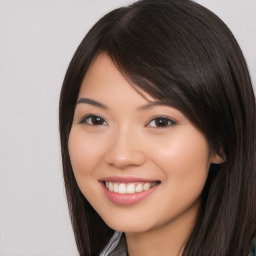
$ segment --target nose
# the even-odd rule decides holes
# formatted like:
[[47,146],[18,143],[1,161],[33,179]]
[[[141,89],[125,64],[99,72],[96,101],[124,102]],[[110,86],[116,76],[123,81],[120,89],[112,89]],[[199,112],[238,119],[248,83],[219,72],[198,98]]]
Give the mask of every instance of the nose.
[[126,131],[122,131],[115,133],[115,135],[110,139],[111,141],[110,145],[106,151],[104,159],[106,163],[120,169],[124,169],[128,167],[134,166],[138,166],[142,165],[145,161],[145,156],[143,148],[143,144],[140,141],[138,134],[135,133],[130,130],[127,129]]

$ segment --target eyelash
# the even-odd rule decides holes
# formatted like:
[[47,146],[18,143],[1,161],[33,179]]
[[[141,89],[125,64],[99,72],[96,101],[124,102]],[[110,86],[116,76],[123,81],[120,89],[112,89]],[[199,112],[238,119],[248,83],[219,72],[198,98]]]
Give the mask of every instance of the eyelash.
[[[150,127],[157,128],[165,128],[170,126],[173,125],[177,124],[178,123],[168,117],[162,116],[158,116],[153,118],[147,123],[147,127],[148,125],[149,127],[150,123],[155,122],[155,125],[151,125]],[[159,125],[159,121],[162,122],[163,126],[158,126],[156,125],[156,121],[158,121],[158,125]]]
[[[87,124],[92,126],[96,126],[107,125],[107,122],[101,117],[97,115],[89,114],[91,115],[88,115],[82,118],[82,120],[78,123],[83,124]],[[100,123],[97,123],[99,124],[92,123],[95,121]],[[93,119],[94,117],[94,120]]]
[[[157,116],[153,118],[145,125],[147,126],[155,128],[165,128],[178,123],[168,117],[162,116]],[[93,126],[96,126],[107,125],[107,122],[101,117],[98,115],[90,114],[82,118],[82,120],[78,123],[83,124],[85,124]],[[150,124],[155,121],[154,125]],[[158,122],[158,124],[155,123]],[[95,122],[96,120],[96,124]],[[162,121],[162,125],[161,123]],[[160,127],[159,125],[160,123]]]

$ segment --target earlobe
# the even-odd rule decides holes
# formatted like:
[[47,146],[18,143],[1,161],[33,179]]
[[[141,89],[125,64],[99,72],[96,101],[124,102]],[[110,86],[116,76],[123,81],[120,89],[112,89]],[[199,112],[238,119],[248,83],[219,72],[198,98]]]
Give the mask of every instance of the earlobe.
[[221,164],[225,162],[226,160],[226,156],[223,151],[221,154],[215,153],[211,158],[211,163],[216,164]]

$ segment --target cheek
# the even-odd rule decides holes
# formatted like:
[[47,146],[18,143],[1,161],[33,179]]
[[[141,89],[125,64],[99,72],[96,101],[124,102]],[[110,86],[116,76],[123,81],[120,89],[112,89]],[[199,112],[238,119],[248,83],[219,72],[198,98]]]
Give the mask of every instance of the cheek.
[[[161,145],[163,145],[156,150],[150,147],[152,151],[152,160],[164,174],[165,178],[161,190],[164,195],[162,198],[162,202],[159,202],[157,209],[153,209],[150,214],[153,216],[158,216],[160,211],[162,213],[161,218],[163,223],[164,222],[176,216],[180,216],[185,212],[189,212],[194,211],[194,215],[195,217],[199,206],[198,202],[206,181],[210,164],[209,161],[209,150],[207,141],[201,136],[184,136],[187,134],[183,132],[183,136],[175,136],[171,139],[162,141]],[[152,144],[156,145],[156,141]]]
[[70,133],[68,146],[69,144],[69,151],[70,159],[73,171],[78,183],[79,183],[79,179],[83,178],[85,176],[94,174],[93,173],[93,171],[98,163],[101,156],[100,147],[96,146],[99,145],[90,137],[94,137],[92,136],[85,136],[83,132],[83,131],[80,130],[75,128],[72,128]]
[[170,190],[169,195],[172,195],[174,200],[177,202],[179,198],[188,202],[199,197],[204,186],[207,178],[210,165],[209,156],[209,148],[208,143],[204,136],[201,133],[189,130],[188,131],[184,130],[181,134],[176,133],[171,137],[162,139],[160,147],[155,148],[156,142],[155,140],[149,148],[152,150],[152,158],[154,163],[161,169],[165,176],[166,181],[166,189]]
[[210,153],[208,143],[205,137],[199,132],[193,128],[190,127],[181,131],[174,132],[169,137],[164,137],[160,140],[155,140],[151,143],[149,151],[153,152],[152,156],[155,160],[162,168],[166,173],[166,175],[171,174],[180,176],[199,173],[203,174],[206,170],[208,171],[210,163],[209,159]]

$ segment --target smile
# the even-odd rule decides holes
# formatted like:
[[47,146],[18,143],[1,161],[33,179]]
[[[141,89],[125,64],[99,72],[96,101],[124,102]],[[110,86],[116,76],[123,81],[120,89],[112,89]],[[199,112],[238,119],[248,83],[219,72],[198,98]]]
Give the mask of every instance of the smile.
[[151,182],[139,182],[127,183],[123,183],[111,181],[105,181],[104,184],[107,189],[112,192],[120,194],[129,194],[140,193],[144,191],[147,191],[160,183],[159,181]]
[[159,188],[161,181],[157,180],[151,180],[135,177],[108,177],[101,180],[99,180],[105,195],[112,203],[120,205],[130,205],[135,204],[147,198]]

